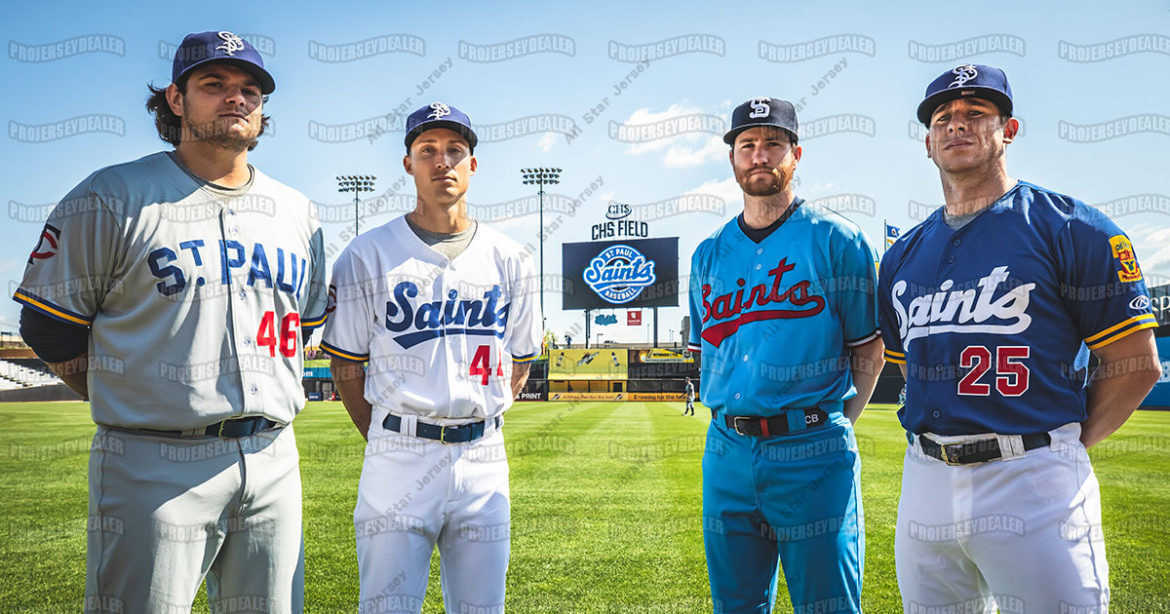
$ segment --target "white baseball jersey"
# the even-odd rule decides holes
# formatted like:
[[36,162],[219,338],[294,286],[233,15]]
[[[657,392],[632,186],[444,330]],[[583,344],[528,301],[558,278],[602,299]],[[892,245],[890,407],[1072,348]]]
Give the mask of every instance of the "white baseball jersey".
[[196,429],[232,417],[260,415],[288,424],[304,405],[302,331],[323,324],[327,296],[322,232],[307,197],[253,169],[251,185],[227,191],[192,178],[167,152],[161,152],[127,163],[104,168],[85,179],[55,207],[30,258],[16,300],[53,318],[90,327],[88,386],[94,422],[103,425],[168,430]]
[[330,305],[322,348],[331,355],[354,361],[369,360],[363,396],[377,409],[454,423],[478,420],[500,414],[512,404],[511,375],[513,362],[529,362],[539,355],[543,330],[537,289],[538,281],[530,255],[517,243],[482,224],[466,249],[451,261],[418,238],[402,216],[354,239],[335,262],[330,290]]

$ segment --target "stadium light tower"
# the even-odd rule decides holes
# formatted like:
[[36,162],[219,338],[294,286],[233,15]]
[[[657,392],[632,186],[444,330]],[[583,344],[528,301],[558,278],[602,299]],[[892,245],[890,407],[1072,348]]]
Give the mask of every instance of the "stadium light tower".
[[359,225],[359,201],[361,192],[373,192],[376,177],[372,175],[347,175],[343,176],[337,176],[338,188],[339,192],[354,192],[355,218],[355,237],[358,233]]
[[540,167],[536,168],[521,168],[523,184],[528,185],[538,185],[539,209],[539,216],[540,266],[540,301],[542,317],[546,317],[543,302],[544,297],[543,284],[544,280],[543,255],[544,232],[543,215],[543,207],[544,185],[558,185],[562,168]]

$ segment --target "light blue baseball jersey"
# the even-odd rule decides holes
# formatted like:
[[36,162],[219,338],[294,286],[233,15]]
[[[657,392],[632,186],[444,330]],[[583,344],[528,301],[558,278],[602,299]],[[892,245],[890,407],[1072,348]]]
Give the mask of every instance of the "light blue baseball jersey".
[[1087,353],[1142,329],[1157,326],[1131,240],[1103,213],[1073,198],[1021,181],[991,206],[957,231],[944,222],[942,208],[902,236],[884,255],[880,271],[879,304],[887,360],[905,365],[907,401],[898,415],[909,432],[948,435],[1035,433],[1086,420]]
[[819,407],[839,410],[842,402],[856,394],[851,373],[849,347],[864,344],[879,335],[876,299],[876,254],[858,226],[835,212],[794,200],[795,212],[778,228],[758,243],[746,235],[734,218],[701,243],[692,256],[690,280],[690,318],[689,349],[702,353],[702,403],[731,415],[773,416],[785,409]]

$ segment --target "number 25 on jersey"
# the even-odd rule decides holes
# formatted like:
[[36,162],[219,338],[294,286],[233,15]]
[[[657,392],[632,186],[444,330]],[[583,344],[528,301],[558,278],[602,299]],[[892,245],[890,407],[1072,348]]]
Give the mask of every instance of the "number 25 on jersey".
[[981,345],[971,345],[963,349],[960,355],[959,368],[971,370],[958,381],[958,394],[966,396],[990,396],[991,384],[980,381],[989,370],[995,368],[994,387],[1001,395],[1009,397],[1019,397],[1029,389],[1030,370],[1023,360],[1030,357],[1030,346],[996,346],[995,351],[995,360],[993,365],[991,349]]

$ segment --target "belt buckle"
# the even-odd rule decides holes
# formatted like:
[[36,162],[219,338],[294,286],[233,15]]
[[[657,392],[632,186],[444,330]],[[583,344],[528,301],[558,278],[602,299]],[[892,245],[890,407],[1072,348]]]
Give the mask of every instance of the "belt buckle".
[[749,434],[744,432],[740,427],[740,421],[742,420],[746,421],[751,417],[745,416],[734,416],[733,419],[733,427],[736,433],[745,436],[749,436]]
[[455,431],[459,429],[461,425],[456,425],[452,426],[446,425],[440,425],[440,436],[439,440],[441,444],[447,445],[451,445],[457,442],[446,441],[445,437],[447,430]]
[[940,453],[941,459],[947,464],[951,466],[961,466],[963,463],[960,462],[958,458],[951,459],[947,452],[947,444],[940,443]]
[[228,420],[225,420],[218,423],[218,428],[216,434],[217,438],[223,438],[223,431],[224,427]]

